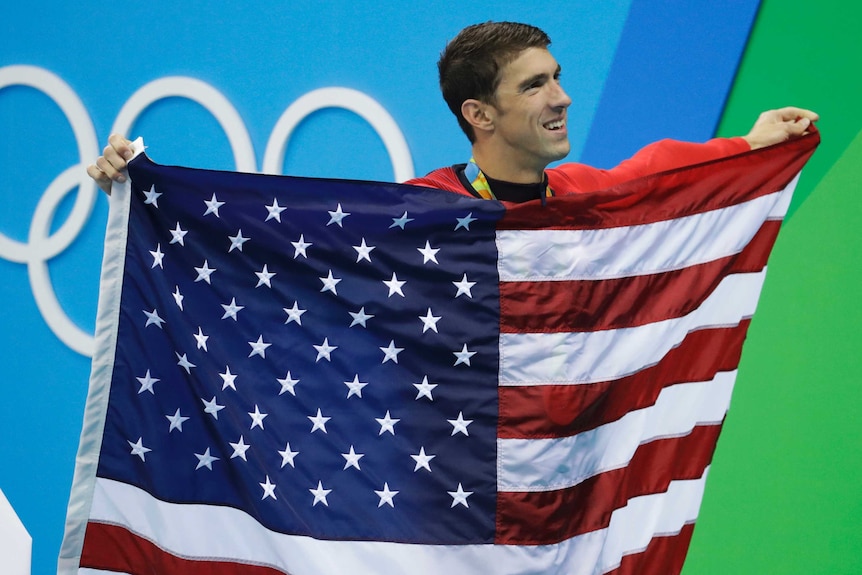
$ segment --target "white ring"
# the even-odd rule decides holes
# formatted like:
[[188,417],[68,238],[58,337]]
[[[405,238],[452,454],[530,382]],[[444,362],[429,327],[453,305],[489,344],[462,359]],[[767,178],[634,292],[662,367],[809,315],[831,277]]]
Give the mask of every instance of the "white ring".
[[0,89],[14,85],[28,86],[41,91],[60,107],[70,124],[78,145],[80,175],[78,196],[66,221],[53,235],[48,236],[50,229],[50,218],[44,216],[53,214],[57,206],[40,201],[36,211],[39,221],[44,224],[43,230],[36,230],[31,223],[28,244],[12,240],[0,232],[0,256],[13,262],[22,263],[51,258],[68,247],[86,224],[97,196],[97,188],[95,182],[87,176],[84,167],[87,158],[99,150],[93,124],[82,102],[68,84],[51,72],[36,66],[16,65],[0,68]]
[[314,90],[305,94],[288,107],[276,123],[267,145],[264,157],[262,171],[268,174],[282,174],[284,156],[291,135],[299,123],[312,113],[318,110],[332,107],[345,109],[355,113],[367,121],[382,140],[386,148],[392,164],[395,181],[402,182],[414,177],[414,167],[408,145],[398,125],[389,113],[375,100],[360,91],[339,87],[331,87]]
[[[95,339],[72,322],[59,304],[50,279],[47,261],[67,248],[72,244],[88,220],[97,196],[96,183],[87,176],[84,166],[85,158],[98,151],[96,136],[89,114],[72,88],[53,73],[38,67],[21,65],[0,68],[0,90],[11,85],[23,85],[37,89],[49,97],[60,107],[70,124],[78,145],[79,163],[68,168],[54,180],[39,200],[30,225],[27,244],[13,240],[0,233],[0,256],[14,262],[27,264],[30,283],[38,309],[51,329],[62,342],[75,351],[84,355],[92,355]],[[54,234],[49,235],[52,221],[62,199],[77,187],[78,195],[67,219]]]
[[252,143],[244,122],[234,107],[221,92],[203,81],[194,78],[181,76],[174,76],[157,79],[146,84],[133,94],[120,111],[110,132],[128,135],[134,122],[147,107],[158,100],[171,97],[182,97],[200,104],[216,118],[229,140],[234,156],[237,171],[256,172],[256,160]]

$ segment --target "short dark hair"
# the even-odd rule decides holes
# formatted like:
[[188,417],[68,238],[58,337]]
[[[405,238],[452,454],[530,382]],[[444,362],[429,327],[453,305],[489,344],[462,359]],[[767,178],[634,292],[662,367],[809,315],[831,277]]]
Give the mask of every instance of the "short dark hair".
[[444,99],[472,144],[475,140],[474,128],[462,117],[461,106],[469,98],[488,103],[494,103],[494,95],[500,81],[499,71],[524,50],[532,47],[545,48],[551,44],[549,36],[539,28],[526,24],[510,22],[486,22],[466,27],[447,44],[438,61],[439,81]]

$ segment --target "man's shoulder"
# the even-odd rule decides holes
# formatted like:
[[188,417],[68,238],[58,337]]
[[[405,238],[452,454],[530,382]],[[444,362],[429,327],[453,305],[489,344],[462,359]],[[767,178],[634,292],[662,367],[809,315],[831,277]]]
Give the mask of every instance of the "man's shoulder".
[[406,184],[440,189],[465,195],[471,195],[465,188],[458,175],[457,166],[448,166],[434,170],[423,177],[414,178],[404,182]]

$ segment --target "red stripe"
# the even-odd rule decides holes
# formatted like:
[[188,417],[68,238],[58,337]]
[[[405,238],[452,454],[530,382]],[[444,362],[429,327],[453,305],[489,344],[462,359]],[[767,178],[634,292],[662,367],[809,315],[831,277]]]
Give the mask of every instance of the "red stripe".
[[678,534],[654,537],[643,552],[625,556],[618,568],[608,572],[603,575],[678,575],[682,570],[694,529],[694,523],[684,525]]
[[134,534],[122,527],[90,521],[87,526],[80,564],[80,568],[89,568],[110,571],[117,571],[134,575],[287,575],[286,571],[279,570],[271,567],[241,563],[206,559],[194,560],[179,557],[160,548],[148,540]]
[[[801,169],[819,142],[819,134],[815,133],[784,144],[675,170],[668,171],[627,182],[603,191],[557,197],[542,205],[536,202],[507,206],[507,212],[497,226],[499,230],[560,229],[594,229],[638,225],[673,219],[730,206],[781,190]],[[740,185],[739,174],[744,174],[745,185]]]
[[571,488],[544,492],[498,492],[496,523],[498,527],[494,543],[503,544],[538,545],[553,544],[578,535],[608,527],[612,513],[625,505],[630,498],[664,492],[673,480],[700,479],[711,460],[722,425],[695,426],[690,434],[682,437],[657,440],[640,446],[627,466],[594,476]]
[[633,375],[617,380],[585,385],[501,386],[498,391],[499,403],[498,436],[503,439],[522,439],[568,437],[616,420],[631,411],[653,405],[662,389],[674,384],[710,380],[720,371],[734,370],[739,362],[742,346],[751,320],[744,320],[737,327],[706,329],[690,333],[677,348],[672,349],[660,362]]
[[656,274],[595,281],[500,282],[501,333],[577,332],[614,329],[641,325],[683,316],[698,308],[728,274],[758,272],[765,265],[781,224],[778,220],[765,223],[744,250],[738,254],[678,270]]

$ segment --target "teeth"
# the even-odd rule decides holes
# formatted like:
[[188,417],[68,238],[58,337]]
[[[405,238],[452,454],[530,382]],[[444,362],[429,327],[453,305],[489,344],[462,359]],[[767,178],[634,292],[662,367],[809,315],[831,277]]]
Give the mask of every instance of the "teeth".
[[554,130],[562,128],[565,124],[565,120],[557,120],[559,121],[551,122],[545,125],[546,129]]

